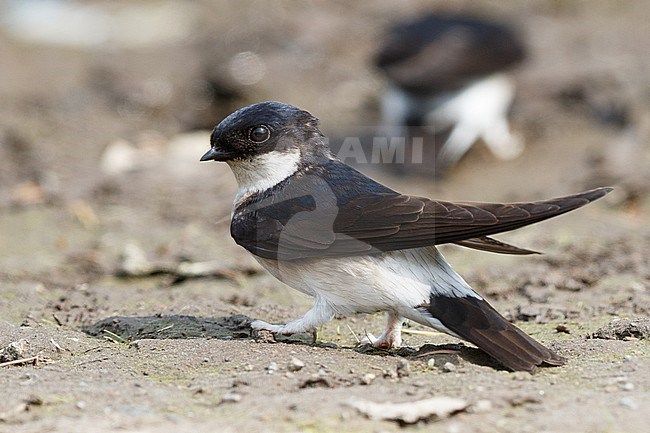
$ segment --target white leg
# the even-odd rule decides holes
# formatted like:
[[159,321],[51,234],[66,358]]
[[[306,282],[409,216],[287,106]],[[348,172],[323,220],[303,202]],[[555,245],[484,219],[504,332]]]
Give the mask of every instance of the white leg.
[[334,312],[322,298],[317,297],[316,301],[313,307],[302,317],[282,325],[270,324],[260,320],[256,320],[251,323],[252,330],[268,330],[274,334],[289,335],[297,333],[312,332],[321,326],[331,321],[334,317]]
[[369,336],[362,340],[363,343],[370,342],[374,347],[381,348],[400,347],[402,342],[401,335],[401,330],[405,319],[394,312],[388,312],[387,319],[387,324],[386,328],[380,337],[376,338]]

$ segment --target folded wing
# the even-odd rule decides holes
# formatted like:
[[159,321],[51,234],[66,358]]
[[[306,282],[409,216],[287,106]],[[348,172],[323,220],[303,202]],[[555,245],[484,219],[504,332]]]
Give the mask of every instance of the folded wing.
[[549,200],[519,203],[456,203],[403,195],[384,187],[350,168],[340,164],[336,167],[329,167],[314,175],[302,174],[240,205],[235,211],[231,224],[231,233],[236,242],[257,256],[271,259],[294,260],[316,257],[338,257],[377,254],[387,251],[415,248],[448,243],[453,243],[480,250],[509,254],[532,254],[536,252],[509,245],[493,239],[489,236],[523,227],[576,209],[604,196],[612,188],[601,188]]

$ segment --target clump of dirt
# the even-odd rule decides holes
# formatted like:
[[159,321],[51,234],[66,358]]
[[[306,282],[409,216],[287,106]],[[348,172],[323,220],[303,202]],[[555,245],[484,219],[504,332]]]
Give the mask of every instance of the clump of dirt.
[[17,341],[12,342],[5,347],[0,350],[0,363],[9,362],[17,360],[25,357],[28,349],[29,343],[26,339],[22,339]]
[[648,339],[650,336],[650,318],[626,319],[616,319],[592,333],[588,338],[599,339],[617,340],[636,339]]
[[168,316],[158,315],[145,317],[127,316],[109,317],[82,329],[88,334],[97,337],[120,340],[125,342],[143,339],[205,338],[244,338],[250,336],[250,328],[246,325],[251,322],[249,317],[242,315],[234,315],[227,317],[205,318],[183,315],[172,315]]

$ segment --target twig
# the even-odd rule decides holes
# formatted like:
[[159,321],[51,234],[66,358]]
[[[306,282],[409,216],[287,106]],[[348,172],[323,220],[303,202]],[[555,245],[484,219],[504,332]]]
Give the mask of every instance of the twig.
[[174,327],[174,324],[170,324],[170,325],[164,327],[157,330],[156,333],[159,333],[166,330],[170,329]]
[[53,345],[58,353],[61,353],[63,350],[63,348],[56,342],[51,337],[50,341]]
[[96,362],[100,362],[105,361],[111,359],[111,357],[109,356],[99,358],[85,361],[83,361],[79,363],[75,364],[75,367],[79,367],[79,366],[88,364]]
[[437,349],[439,350],[434,350],[423,353],[416,354],[415,357],[419,358],[435,354],[457,354],[461,351],[457,350],[447,349]]
[[409,334],[423,335],[430,336],[440,335],[444,335],[443,333],[435,331],[425,331],[413,329],[402,329],[402,333]]
[[53,313],[52,315],[58,326],[63,326],[63,324],[61,320],[56,316],[57,315]]
[[124,339],[124,338],[108,330],[104,329],[103,332],[109,335],[103,335],[104,339],[108,340],[115,343],[128,344],[128,340]]
[[19,359],[2,363],[0,363],[0,367],[2,367],[19,364],[23,364],[32,362],[36,366],[38,362],[38,355],[32,357]]
[[353,330],[349,324],[347,322],[346,325],[350,332],[351,332],[355,339],[357,344],[360,344],[361,342],[361,341],[357,335]]

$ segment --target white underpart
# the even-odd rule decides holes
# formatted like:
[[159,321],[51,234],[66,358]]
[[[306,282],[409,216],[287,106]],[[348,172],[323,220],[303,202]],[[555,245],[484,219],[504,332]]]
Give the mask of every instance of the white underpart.
[[252,194],[264,191],[272,187],[292,175],[297,171],[300,158],[300,152],[297,148],[292,150],[280,151],[275,150],[264,154],[258,155],[250,159],[228,161],[239,187],[238,193],[235,198],[235,205],[248,197]]
[[433,126],[440,124],[455,125],[439,156],[443,163],[455,163],[478,139],[482,139],[496,157],[503,159],[511,159],[520,155],[523,150],[523,143],[512,135],[510,131],[507,117],[508,111],[514,97],[514,85],[511,79],[503,74],[494,74],[467,87],[456,96],[448,100],[429,113],[427,117],[427,123]]
[[412,109],[415,103],[409,95],[400,89],[390,85],[383,94],[381,102],[383,132],[388,138],[396,137],[401,138],[406,136],[407,131],[405,125],[406,119]]
[[506,74],[498,73],[477,81],[458,92],[434,97],[415,97],[394,87],[388,89],[382,100],[383,121],[387,132],[398,137],[404,135],[403,124],[410,113],[419,113],[425,118],[424,123],[434,131],[451,127],[452,131],[438,156],[438,162],[444,166],[452,166],[468,151],[477,140],[482,139],[495,156],[501,159],[513,159],[520,155],[524,147],[522,140],[511,134],[507,115],[514,96],[514,84]]
[[258,258],[259,262],[278,279],[293,288],[315,297],[317,302],[306,315],[285,325],[272,325],[259,321],[252,323],[255,329],[268,329],[277,333],[305,332],[329,322],[335,314],[348,315],[352,313],[386,311],[390,313],[387,329],[380,339],[380,343],[400,341],[399,335],[400,329],[395,323],[405,317],[424,325],[430,326],[440,331],[455,335],[438,321],[416,307],[429,303],[431,294],[449,297],[474,297],[482,299],[447,263],[437,249],[433,247],[388,252],[377,256],[367,256],[317,259],[293,262],[282,262]]

